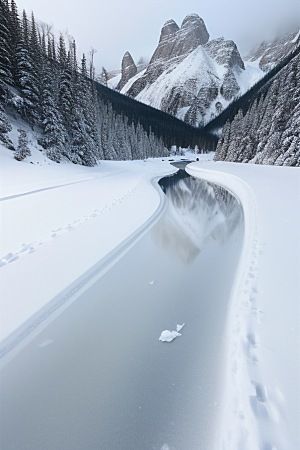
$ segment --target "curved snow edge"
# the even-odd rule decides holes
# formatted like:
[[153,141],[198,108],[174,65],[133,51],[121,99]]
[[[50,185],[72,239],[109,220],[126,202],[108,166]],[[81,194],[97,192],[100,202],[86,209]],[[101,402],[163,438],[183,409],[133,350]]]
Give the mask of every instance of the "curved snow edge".
[[249,396],[251,392],[251,377],[249,373],[247,360],[243,348],[244,339],[247,332],[247,324],[249,316],[249,309],[244,299],[244,291],[253,257],[253,251],[258,245],[258,235],[257,210],[255,196],[249,185],[242,179],[233,175],[218,171],[205,169],[197,167],[197,163],[187,165],[186,171],[191,175],[219,185],[234,195],[241,204],[244,213],[245,231],[243,244],[240,259],[233,283],[230,295],[225,337],[226,359],[226,375],[224,385],[224,394],[221,407],[222,421],[216,447],[221,450],[239,450],[241,443],[245,444],[244,450],[258,448],[258,439],[256,425],[249,407]]
[[58,295],[49,302],[19,328],[4,340],[0,345],[0,360],[18,346],[18,351],[28,343],[28,340],[20,346],[19,344],[30,335],[30,341],[41,331],[41,323],[45,327],[59,315],[97,281],[131,249],[148,231],[160,218],[165,211],[167,206],[167,198],[158,184],[158,182],[162,177],[174,174],[178,169],[174,168],[174,172],[157,174],[150,180],[159,195],[159,205],[155,212],[137,229],[122,242],[103,258],[73,282]]

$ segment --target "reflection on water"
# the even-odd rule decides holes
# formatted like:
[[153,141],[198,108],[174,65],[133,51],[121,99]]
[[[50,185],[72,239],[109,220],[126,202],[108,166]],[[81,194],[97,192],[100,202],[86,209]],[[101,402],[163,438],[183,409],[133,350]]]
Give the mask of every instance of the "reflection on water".
[[234,231],[243,218],[242,209],[236,199],[227,191],[220,186],[189,176],[184,170],[179,170],[176,174],[162,179],[159,183],[168,199],[168,205],[167,212],[152,230],[152,239],[156,245],[168,252],[170,256],[177,258],[183,264],[189,264],[193,263],[205,245],[210,241],[222,245]]

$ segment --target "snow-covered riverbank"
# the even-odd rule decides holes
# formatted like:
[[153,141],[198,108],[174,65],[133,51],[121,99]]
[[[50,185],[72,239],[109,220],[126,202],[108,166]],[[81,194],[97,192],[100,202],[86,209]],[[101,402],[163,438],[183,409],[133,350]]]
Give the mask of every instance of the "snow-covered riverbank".
[[219,184],[230,190],[242,203],[245,216],[245,241],[240,264],[232,291],[227,328],[228,358],[227,385],[224,397],[224,420],[220,448],[249,450],[258,449],[298,449],[300,444],[299,428],[300,410],[300,255],[299,215],[300,209],[300,170],[293,168],[230,163],[220,163],[207,162],[191,164],[187,170],[190,174]]
[[[300,295],[299,280],[300,230],[299,211],[299,168],[260,166],[226,163],[200,162],[193,165],[188,169],[191,174],[220,184],[234,193],[240,200],[244,208],[246,224],[246,236],[242,259],[237,275],[229,308],[227,333],[228,371],[224,389],[224,420],[220,448],[228,450],[272,450],[298,450],[300,443],[298,426],[299,416],[299,299]],[[160,203],[160,197],[150,180],[176,171],[167,161],[157,160],[118,162],[105,161],[99,167],[87,168],[66,163],[58,165],[47,160],[36,150],[28,160],[21,162],[14,161],[12,152],[1,147],[1,192],[0,196],[1,226],[0,257],[1,335],[2,342],[52,300],[120,244],[140,227],[154,214]]]

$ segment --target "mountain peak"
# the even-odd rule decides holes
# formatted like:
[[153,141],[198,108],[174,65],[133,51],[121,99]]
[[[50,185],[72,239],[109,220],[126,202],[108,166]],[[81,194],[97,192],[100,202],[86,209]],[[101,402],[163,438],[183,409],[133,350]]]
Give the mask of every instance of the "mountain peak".
[[164,24],[162,28],[160,37],[159,42],[160,42],[163,40],[168,39],[176,33],[179,29],[179,27],[173,19],[172,19],[170,20],[169,20]]
[[118,90],[121,90],[125,85],[129,79],[133,77],[137,72],[137,68],[131,55],[127,50],[123,57],[122,62],[122,70],[121,68],[122,75],[121,79],[117,87]]
[[192,35],[197,42],[199,42],[199,45],[203,45],[207,43],[209,39],[209,34],[205,25],[204,20],[197,15],[198,14],[193,13],[186,16],[183,21],[181,27],[180,31],[185,32]]
[[204,22],[202,18],[200,18],[198,14],[192,13],[193,14],[189,14],[183,19],[181,27],[182,29],[185,28],[196,25],[200,22],[204,24]]

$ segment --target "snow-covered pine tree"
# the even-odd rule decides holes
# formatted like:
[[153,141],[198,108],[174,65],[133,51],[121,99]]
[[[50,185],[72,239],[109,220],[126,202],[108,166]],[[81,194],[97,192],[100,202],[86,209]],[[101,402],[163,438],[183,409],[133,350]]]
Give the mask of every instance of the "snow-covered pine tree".
[[55,66],[50,59],[46,59],[44,63],[44,68],[42,76],[41,109],[41,123],[43,131],[43,136],[39,139],[39,143],[46,151],[47,156],[52,160],[56,162],[60,161],[66,142],[66,131],[63,125],[63,121],[57,106],[57,99],[55,93],[55,89],[56,83],[54,83],[55,78],[53,76],[56,70]]
[[7,134],[12,128],[10,123],[6,115],[2,104],[0,102],[0,142],[7,148],[11,150],[15,150],[15,149],[11,140]]
[[0,59],[0,101],[4,101],[6,96],[6,90],[7,92],[6,84],[13,85],[12,66],[12,57],[10,41],[9,21],[9,17],[10,11],[9,12],[8,2],[5,0],[0,0]]
[[23,99],[23,107],[22,111],[23,118],[27,120],[32,125],[40,122],[40,114],[39,101],[40,99],[38,75],[39,76],[38,70],[35,64],[31,49],[30,38],[30,27],[25,10],[23,12],[22,29],[22,33],[16,50],[17,66],[16,80]]
[[17,6],[15,0],[11,0],[10,3],[9,25],[10,33],[10,37],[11,59],[11,63],[12,73],[14,85],[16,84],[17,74],[18,61],[17,54],[17,49],[19,45],[21,37],[22,32],[20,19]]
[[102,155],[101,151],[99,130],[96,124],[98,117],[97,101],[94,95],[91,81],[87,77],[87,71],[85,54],[83,56],[81,66],[81,73],[79,74],[75,71],[73,71],[73,92],[74,102],[71,127],[70,132],[70,149],[72,161],[81,164],[91,166],[95,165]]
[[96,77],[96,81],[100,82],[99,83],[104,85],[105,86],[109,85],[108,84],[108,73],[104,67],[102,67],[101,74]]
[[26,157],[31,155],[30,149],[28,147],[28,141],[26,132],[22,129],[18,129],[19,134],[18,139],[18,147],[14,157],[16,160],[21,161],[26,158]]

